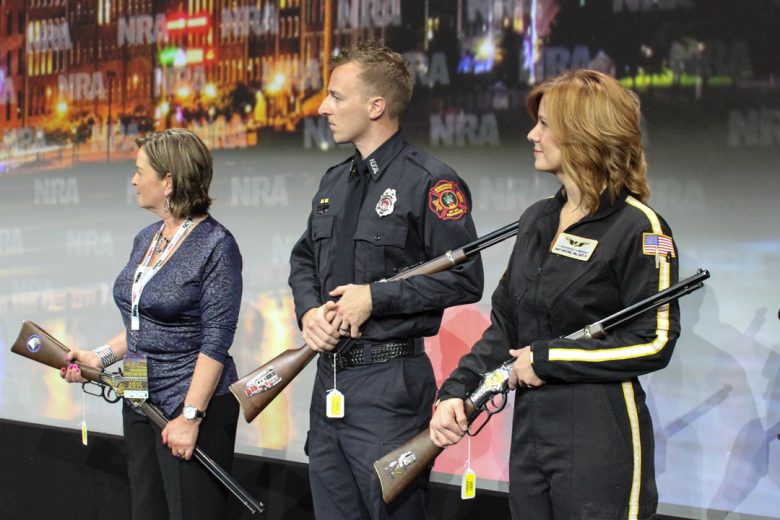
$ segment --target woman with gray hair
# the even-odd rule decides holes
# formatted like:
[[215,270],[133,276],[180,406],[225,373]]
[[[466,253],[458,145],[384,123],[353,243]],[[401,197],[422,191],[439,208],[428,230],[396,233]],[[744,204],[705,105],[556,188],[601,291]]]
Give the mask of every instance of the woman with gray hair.
[[163,219],[143,229],[136,235],[129,261],[114,282],[114,296],[126,329],[96,350],[75,350],[68,356],[72,364],[60,374],[70,382],[83,381],[78,365],[102,369],[124,357],[126,372],[128,363],[148,369],[148,399],[172,418],[160,436],[146,417],[126,403],[123,409],[123,425],[126,442],[132,518],[211,519],[224,517],[228,494],[204,468],[190,460],[196,443],[227,471],[231,471],[239,405],[229,393],[229,387],[237,378],[235,364],[228,352],[235,333],[242,290],[242,259],[236,242],[231,233],[207,213],[211,202],[208,191],[212,177],[212,156],[201,140],[189,130],[176,128],[147,135],[135,141],[139,147],[132,183],[136,189],[138,205]]

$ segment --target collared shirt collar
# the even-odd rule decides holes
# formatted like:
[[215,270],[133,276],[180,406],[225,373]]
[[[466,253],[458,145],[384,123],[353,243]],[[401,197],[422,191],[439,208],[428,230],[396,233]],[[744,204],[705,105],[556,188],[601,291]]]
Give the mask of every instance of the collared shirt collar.
[[366,158],[362,160],[359,152],[356,150],[354,160],[359,172],[367,171],[373,181],[377,181],[397,154],[405,147],[406,141],[403,136],[400,129],[388,139]]
[[[580,222],[602,219],[613,213],[623,205],[628,194],[627,190],[624,187],[618,194],[614,202],[610,201],[608,190],[605,189],[600,195],[599,203],[599,207],[595,214],[588,215],[581,220]],[[566,196],[562,187],[555,195],[556,202],[561,206],[566,202]]]

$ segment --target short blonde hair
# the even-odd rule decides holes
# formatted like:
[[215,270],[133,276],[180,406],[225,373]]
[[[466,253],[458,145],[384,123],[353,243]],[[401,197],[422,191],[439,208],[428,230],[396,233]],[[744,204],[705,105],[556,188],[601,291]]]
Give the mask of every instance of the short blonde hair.
[[576,184],[580,190],[583,204],[593,213],[598,209],[600,194],[605,185],[612,203],[624,187],[632,196],[646,203],[650,193],[647,181],[647,165],[641,141],[641,123],[640,100],[635,93],[626,89],[616,80],[610,76],[593,70],[572,70],[546,80],[533,88],[529,94],[526,103],[529,114],[537,121],[539,106],[543,97],[546,101],[548,125],[552,133],[560,141],[562,169]]
[[365,41],[353,47],[342,49],[338,55],[331,57],[329,65],[331,70],[348,63],[356,63],[360,68],[359,78],[363,83],[367,90],[366,94],[370,96],[378,95],[385,99],[387,112],[391,119],[398,118],[410,101],[412,93],[412,77],[408,64],[400,54],[373,41]]
[[156,171],[160,179],[170,172],[173,182],[173,188],[169,200],[171,214],[177,218],[202,216],[207,213],[212,201],[208,193],[213,173],[213,162],[212,155],[199,137],[191,131],[181,128],[172,128],[159,132],[152,132],[135,140],[138,147],[143,148],[148,158],[150,166]]

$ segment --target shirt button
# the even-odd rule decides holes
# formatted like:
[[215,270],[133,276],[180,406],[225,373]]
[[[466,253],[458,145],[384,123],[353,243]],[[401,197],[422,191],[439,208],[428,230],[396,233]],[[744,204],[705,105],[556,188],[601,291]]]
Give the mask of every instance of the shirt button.
[[377,241],[381,240],[381,236],[379,235],[377,235],[373,238]]

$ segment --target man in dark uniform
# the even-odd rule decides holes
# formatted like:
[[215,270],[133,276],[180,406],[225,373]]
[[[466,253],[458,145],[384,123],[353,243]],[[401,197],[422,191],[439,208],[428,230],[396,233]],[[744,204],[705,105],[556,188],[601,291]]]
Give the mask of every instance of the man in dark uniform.
[[399,116],[411,97],[412,79],[407,65],[399,54],[372,44],[361,44],[332,59],[328,94],[318,111],[327,118],[336,142],[355,144],[355,155],[327,171],[314,198],[306,231],[292,251],[290,280],[298,319],[307,345],[320,354],[312,397],[307,452],[310,459],[310,478],[316,516],[321,519],[382,518],[425,518],[427,473],[389,506],[385,506],[372,462],[423,430],[430,419],[436,387],[431,363],[424,351],[423,337],[437,334],[445,307],[479,301],[483,287],[482,263],[478,258],[442,273],[380,283],[403,268],[438,256],[476,239],[468,188],[452,169],[406,141],[400,132]]

